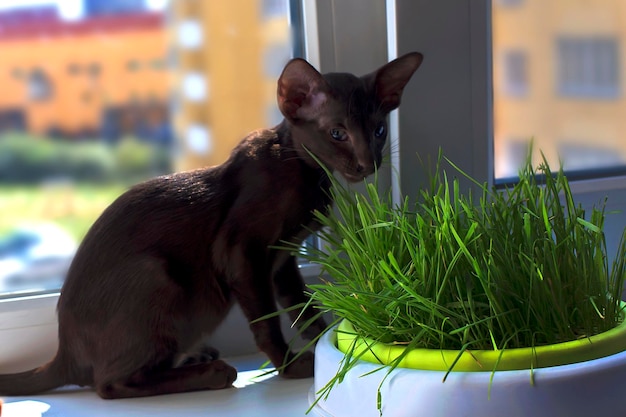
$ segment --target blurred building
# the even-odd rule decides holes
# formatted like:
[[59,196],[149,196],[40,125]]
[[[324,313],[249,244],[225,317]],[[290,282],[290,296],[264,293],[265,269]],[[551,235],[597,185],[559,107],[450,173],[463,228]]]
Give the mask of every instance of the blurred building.
[[221,163],[228,157],[233,147],[249,132],[255,129],[272,126],[282,119],[276,105],[276,81],[292,52],[287,4],[286,0],[237,0],[221,1],[177,0],[171,5],[172,51],[176,65],[176,92],[174,111],[175,125],[181,153],[179,168],[184,169]]
[[168,63],[168,43],[163,14],[146,12],[97,15],[74,21],[60,20],[55,8],[31,7],[0,13],[0,83],[2,90],[0,97],[0,129],[20,128],[34,134],[74,138],[99,137],[114,141],[127,134],[133,134],[153,141],[166,142],[171,140],[168,115],[171,92],[171,74]]
[[232,0],[226,1],[172,0],[165,14],[145,12],[144,1],[86,0],[84,19],[73,21],[60,20],[55,8],[30,7],[19,12],[0,13],[0,85],[4,86],[0,100],[0,131],[18,128],[40,135],[76,138],[97,137],[114,142],[126,134],[151,137],[153,141],[166,142],[174,137],[169,122],[173,120],[178,141],[177,160],[181,169],[222,163],[236,145],[249,131],[277,124],[282,118],[276,106],[276,80],[292,53],[287,0]]
[[571,171],[626,166],[626,0],[583,1],[577,0],[493,0],[494,121],[496,177],[516,176],[518,164],[525,156],[528,140],[534,137],[535,147],[542,148],[556,169],[559,156],[565,160],[565,168]]

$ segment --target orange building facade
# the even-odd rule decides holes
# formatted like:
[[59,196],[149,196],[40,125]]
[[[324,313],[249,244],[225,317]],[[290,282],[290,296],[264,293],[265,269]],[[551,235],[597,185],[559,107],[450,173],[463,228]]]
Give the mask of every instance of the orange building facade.
[[138,122],[156,127],[167,127],[171,140],[176,142],[175,169],[180,170],[222,163],[245,134],[255,129],[271,126],[282,119],[276,104],[276,80],[292,52],[287,0],[237,0],[221,1],[171,0],[169,7],[161,13],[140,12],[86,17],[76,21],[62,21],[54,9],[31,16],[0,16],[0,87],[0,132],[16,127],[37,135],[77,138],[98,138],[119,140],[120,135],[136,133]]
[[181,157],[178,161],[178,169],[189,169],[199,166],[220,164],[226,160],[234,146],[250,131],[271,126],[282,119],[276,105],[276,81],[292,52],[287,1],[248,0],[210,1],[188,0],[174,0],[170,9],[170,19],[172,34],[172,53],[177,64],[175,70],[175,109],[173,113],[173,121],[177,135]]
[[61,133],[65,136],[100,136],[107,116],[114,116],[117,129],[123,131],[133,125],[132,112],[141,111],[146,120],[161,123],[165,120],[172,86],[167,54],[168,46],[167,32],[164,28],[164,15],[157,13],[138,13],[134,14],[90,17],[77,21],[61,21],[53,11],[33,17],[7,14],[0,18],[0,84],[3,90],[0,99],[0,128],[20,123],[25,130],[34,134]]
[[513,177],[524,158],[528,141],[534,137],[535,147],[543,150],[555,168],[560,157],[564,160],[564,168],[574,170],[612,169],[626,166],[626,0],[493,0],[494,121],[496,177]]

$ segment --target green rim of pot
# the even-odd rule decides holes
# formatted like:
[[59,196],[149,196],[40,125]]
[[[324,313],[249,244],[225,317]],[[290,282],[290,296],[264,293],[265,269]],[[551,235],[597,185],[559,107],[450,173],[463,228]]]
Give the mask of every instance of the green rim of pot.
[[[353,326],[348,320],[343,320],[336,329],[338,349],[345,354],[351,352],[352,356],[373,363],[413,369],[440,371],[455,371],[468,372],[518,370],[556,366],[583,362],[612,355],[626,350],[626,322],[624,321],[611,330],[583,339],[532,348],[505,349],[500,351],[490,350],[476,350],[466,351],[459,355],[459,350],[413,349],[405,353],[405,347],[378,343],[373,340],[357,336]],[[403,355],[405,356],[396,364],[393,362]]]

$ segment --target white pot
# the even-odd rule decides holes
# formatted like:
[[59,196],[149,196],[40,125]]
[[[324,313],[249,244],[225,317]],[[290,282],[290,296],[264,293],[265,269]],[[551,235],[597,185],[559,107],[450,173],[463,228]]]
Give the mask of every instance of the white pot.
[[336,348],[336,331],[329,331],[318,341],[315,353],[315,372],[314,385],[310,394],[311,404],[319,400],[312,410],[312,414],[324,417],[378,417],[382,415],[377,408],[377,393],[380,385],[383,417],[517,417],[626,417],[626,352],[584,362],[538,369],[534,369],[534,386],[531,382],[531,372],[527,370],[488,372],[451,372],[443,383],[445,372],[395,368],[386,378],[388,370],[383,369],[366,376],[368,372],[378,369],[381,365],[362,361],[349,372],[341,383],[333,387],[327,398],[320,398],[318,393],[336,374],[344,357],[343,353]]

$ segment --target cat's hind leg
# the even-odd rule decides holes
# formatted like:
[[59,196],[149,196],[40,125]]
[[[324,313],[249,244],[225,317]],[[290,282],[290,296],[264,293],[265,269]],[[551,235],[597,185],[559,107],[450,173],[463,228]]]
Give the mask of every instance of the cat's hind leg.
[[190,290],[180,284],[180,280],[175,280],[158,259],[142,258],[118,265],[115,273],[126,278],[116,289],[118,298],[125,296],[128,301],[107,310],[108,314],[102,320],[103,326],[91,332],[91,337],[84,343],[93,374],[93,385],[100,396],[107,399],[137,397],[230,387],[237,376],[235,368],[218,359],[219,355],[215,349],[203,348],[199,350],[198,362],[177,367],[176,360],[187,352],[193,352],[194,347],[202,332],[210,333],[228,311],[228,306],[221,305],[210,311],[202,307],[203,299],[194,296]]
[[214,360],[207,363],[202,363],[174,368],[157,368],[149,370],[140,370],[129,378],[97,384],[96,389],[99,396],[105,399],[113,399],[139,397],[204,390],[221,389],[231,387],[237,376],[237,370],[221,360]]

